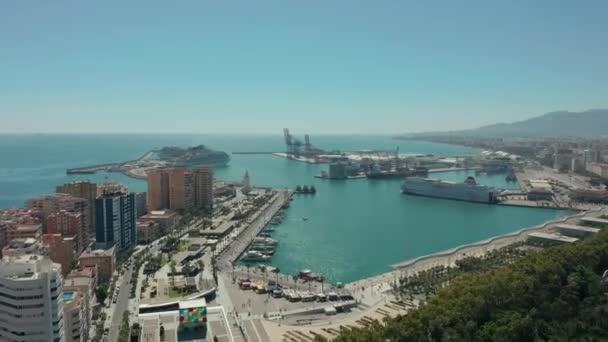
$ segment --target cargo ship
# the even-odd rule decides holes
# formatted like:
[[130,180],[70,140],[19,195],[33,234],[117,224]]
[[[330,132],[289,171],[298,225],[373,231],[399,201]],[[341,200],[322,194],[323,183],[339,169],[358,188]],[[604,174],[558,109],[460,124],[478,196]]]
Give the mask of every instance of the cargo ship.
[[448,199],[490,204],[497,203],[496,190],[492,187],[478,185],[473,177],[469,177],[462,183],[457,183],[433,179],[416,178],[406,178],[401,188],[401,193],[423,196]]
[[222,151],[216,151],[208,148],[203,145],[199,145],[193,147],[185,148],[170,146],[172,147],[164,147],[157,151],[159,159],[167,162],[176,167],[191,167],[200,165],[204,165],[216,167],[224,166],[230,161],[230,156],[226,153]]

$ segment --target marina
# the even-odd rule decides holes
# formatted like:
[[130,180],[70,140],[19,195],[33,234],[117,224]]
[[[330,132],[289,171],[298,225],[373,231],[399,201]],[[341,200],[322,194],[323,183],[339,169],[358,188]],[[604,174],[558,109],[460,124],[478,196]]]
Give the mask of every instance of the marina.
[[[246,170],[250,172],[252,185],[294,189],[298,184],[316,187],[316,195],[294,196],[294,201],[281,201],[276,210],[283,212],[283,219],[274,219],[270,212],[258,220],[270,222],[250,231],[255,236],[264,229],[273,229],[272,238],[279,241],[271,260],[265,264],[279,268],[284,274],[293,275],[307,268],[324,276],[329,283],[347,282],[386,272],[390,265],[401,261],[509,232],[568,214],[568,210],[536,209],[501,206],[493,206],[402,195],[400,191],[401,179],[365,180],[346,182],[327,181],[314,178],[328,165],[306,164],[271,155],[257,154],[233,154],[229,166],[215,170],[215,177],[219,180],[241,179]],[[243,138],[237,141],[233,137],[211,136],[144,136],[134,138],[127,136],[115,136],[105,144],[94,145],[100,138],[90,137],[37,137],[32,140],[32,150],[44,144],[49,153],[32,157],[28,149],[3,151],[9,165],[24,168],[37,167],[33,160],[54,165],[54,169],[43,169],[45,173],[53,175],[54,182],[65,182],[82,179],[101,181],[109,175],[128,186],[130,191],[146,191],[146,182],[118,174],[101,171],[96,174],[66,175],[65,171],[76,160],[84,160],[91,164],[102,164],[106,161],[116,159],[130,160],[160,145],[178,145],[185,146],[203,143],[223,151],[242,151],[244,144],[252,151],[279,151],[284,149],[281,139],[275,136]],[[409,141],[396,141],[388,137],[350,137],[330,136],[315,138],[319,145],[335,147],[345,151],[354,151],[362,149],[387,150],[397,145],[401,151],[440,156],[457,155],[464,156],[473,154],[471,149],[457,146]],[[6,173],[0,181],[0,187],[18,195],[10,199],[0,198],[4,206],[21,205],[24,200],[20,197],[54,191],[47,180],[39,180],[36,173],[28,174],[25,170],[18,180]],[[503,189],[520,190],[517,183],[506,182],[504,174],[476,175],[472,169],[434,173],[432,177],[460,183],[468,176],[475,176],[477,183]],[[231,251],[230,259],[236,261],[249,245],[254,236],[243,239],[242,245]],[[66,142],[88,147],[73,152],[69,157],[60,152]],[[27,147],[27,137],[18,137],[19,146]],[[51,155],[64,160],[47,160]],[[33,190],[17,191],[13,187]],[[381,249],[366,247],[380,245]],[[372,213],[363,216],[357,213]],[[31,157],[18,159],[26,155]]]

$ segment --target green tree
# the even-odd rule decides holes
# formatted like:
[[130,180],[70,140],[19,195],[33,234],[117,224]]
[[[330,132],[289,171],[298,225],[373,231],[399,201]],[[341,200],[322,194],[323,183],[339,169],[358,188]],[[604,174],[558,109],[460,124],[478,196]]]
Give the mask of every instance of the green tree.
[[109,284],[106,282],[105,282],[96,287],[96,291],[95,291],[98,303],[104,303],[108,296]]

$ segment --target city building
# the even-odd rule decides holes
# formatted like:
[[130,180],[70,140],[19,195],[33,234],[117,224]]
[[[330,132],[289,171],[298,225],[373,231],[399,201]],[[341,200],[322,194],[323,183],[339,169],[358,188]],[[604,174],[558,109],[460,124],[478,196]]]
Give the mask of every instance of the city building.
[[47,257],[35,255],[24,255],[16,257],[4,257],[0,263],[0,314],[0,341],[41,341],[64,342],[63,292],[61,266],[53,262]]
[[114,271],[116,260],[116,247],[112,247],[108,249],[87,250],[80,255],[79,260],[79,267],[81,271],[87,268],[93,268],[97,270],[98,282],[104,282],[110,280]]
[[13,257],[29,254],[46,255],[47,251],[44,247],[37,239],[31,238],[18,238],[10,241],[7,245],[2,248],[2,256],[4,257],[8,256]]
[[9,241],[7,241],[7,229],[16,225],[21,224],[36,224],[41,223],[41,219],[42,213],[39,211],[34,209],[18,208],[9,208],[5,209],[0,209],[0,248],[4,247]]
[[147,193],[145,192],[139,192],[134,194],[135,195],[136,217],[140,217],[146,214],[147,214]]
[[212,208],[213,200],[213,169],[204,165],[199,167],[195,167],[190,170],[185,168],[166,168],[151,170],[147,172],[148,188],[147,204],[149,212],[155,210],[169,209],[181,212],[188,210],[194,207],[199,208]]
[[86,247],[84,238],[87,234],[83,225],[82,214],[75,212],[69,212],[65,210],[61,210],[51,214],[47,217],[47,227],[46,234],[59,234],[65,237],[75,237],[77,251],[80,252]]
[[56,187],[56,193],[68,194],[74,197],[85,199],[87,202],[87,213],[84,219],[84,227],[87,228],[85,241],[86,240],[95,236],[95,219],[96,215],[95,210],[95,200],[98,195],[98,191],[97,184],[89,181],[78,181],[64,184]]
[[14,239],[27,238],[32,238],[37,240],[41,240],[40,239],[42,232],[42,225],[39,223],[35,223],[31,224],[17,224],[6,227],[6,242],[8,243]]
[[86,320],[87,315],[85,301],[85,294],[75,290],[67,290],[64,288],[63,296],[64,314],[63,313],[64,321],[64,334],[66,342],[87,342],[86,335],[88,335],[88,330],[89,326]]
[[119,252],[135,245],[137,241],[136,236],[136,224],[135,193],[127,193],[122,189],[106,188],[102,195],[96,199],[96,243],[103,248],[107,248],[116,245]]
[[69,291],[79,292],[83,296],[84,312],[84,322],[82,330],[83,341],[89,341],[88,336],[94,309],[95,307],[99,307],[96,302],[95,290],[97,286],[96,277],[96,268],[86,268],[81,271],[75,271],[68,274],[64,280],[64,292]]
[[592,163],[598,162],[599,160],[599,153],[595,150],[588,149],[583,151],[583,163],[586,171],[591,172],[592,172]]
[[169,188],[171,169],[162,168],[162,169],[147,170],[147,183],[148,187],[147,196],[147,203],[148,211],[164,209],[170,208],[169,197]]
[[608,164],[602,163],[595,162],[591,163],[591,172],[596,175],[603,178],[608,178]]
[[248,171],[246,171],[241,184],[242,186],[242,190],[241,190],[243,194],[248,194],[252,189],[251,183],[250,176]]
[[[89,232],[92,218],[88,216],[90,215],[89,202],[85,199],[62,193],[40,196],[28,199],[26,202],[27,207],[39,210],[42,214],[43,226],[44,231],[47,232],[47,219],[52,214],[64,210],[69,212],[80,213],[82,221],[82,226],[85,232]],[[89,238],[88,233],[84,240]]]
[[138,244],[147,244],[157,239],[161,236],[161,231],[160,226],[158,222],[150,221],[137,221],[136,225],[137,227],[137,236]]
[[43,243],[47,246],[49,258],[55,262],[61,264],[64,275],[70,272],[75,267],[78,255],[80,251],[78,247],[79,245],[76,236],[63,236],[60,234],[44,234],[42,237]]
[[[193,168],[191,171],[192,176],[191,183],[192,189],[189,191],[192,193],[194,201],[192,204],[193,207],[198,208],[211,209],[213,206],[213,169],[208,166],[199,166]],[[246,174],[246,177],[248,181],[248,174]]]
[[159,224],[159,228],[164,234],[168,232],[179,222],[180,216],[175,211],[169,210],[154,210],[143,216],[139,218],[139,222],[155,222]]
[[182,211],[187,209],[187,193],[190,180],[189,174],[187,168],[162,168],[148,171],[147,175],[148,183],[148,195],[147,199],[148,207],[148,211],[167,209]]

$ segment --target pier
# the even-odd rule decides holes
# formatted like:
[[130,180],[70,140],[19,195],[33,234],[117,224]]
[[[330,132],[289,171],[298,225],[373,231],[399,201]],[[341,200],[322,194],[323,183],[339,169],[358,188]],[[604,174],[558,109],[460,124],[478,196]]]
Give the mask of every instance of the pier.
[[254,154],[252,155],[261,154],[268,154],[273,155],[271,154],[281,153],[279,152],[273,152],[253,151],[249,152],[245,151],[240,151],[238,152],[232,152],[232,154],[237,155],[248,155]]
[[93,174],[99,171],[124,171],[120,170],[123,166],[127,164],[138,163],[146,160],[151,158],[156,151],[155,150],[151,150],[146,152],[138,158],[134,160],[122,162],[107,163],[87,166],[71,168],[66,169],[66,174]]
[[232,241],[227,241],[222,247],[218,259],[218,265],[223,268],[232,265],[248,247],[256,236],[266,227],[272,218],[283,206],[289,202],[295,190],[280,190],[271,201],[263,206],[261,210],[254,214],[255,215],[247,220],[247,226],[237,231],[235,236]]

